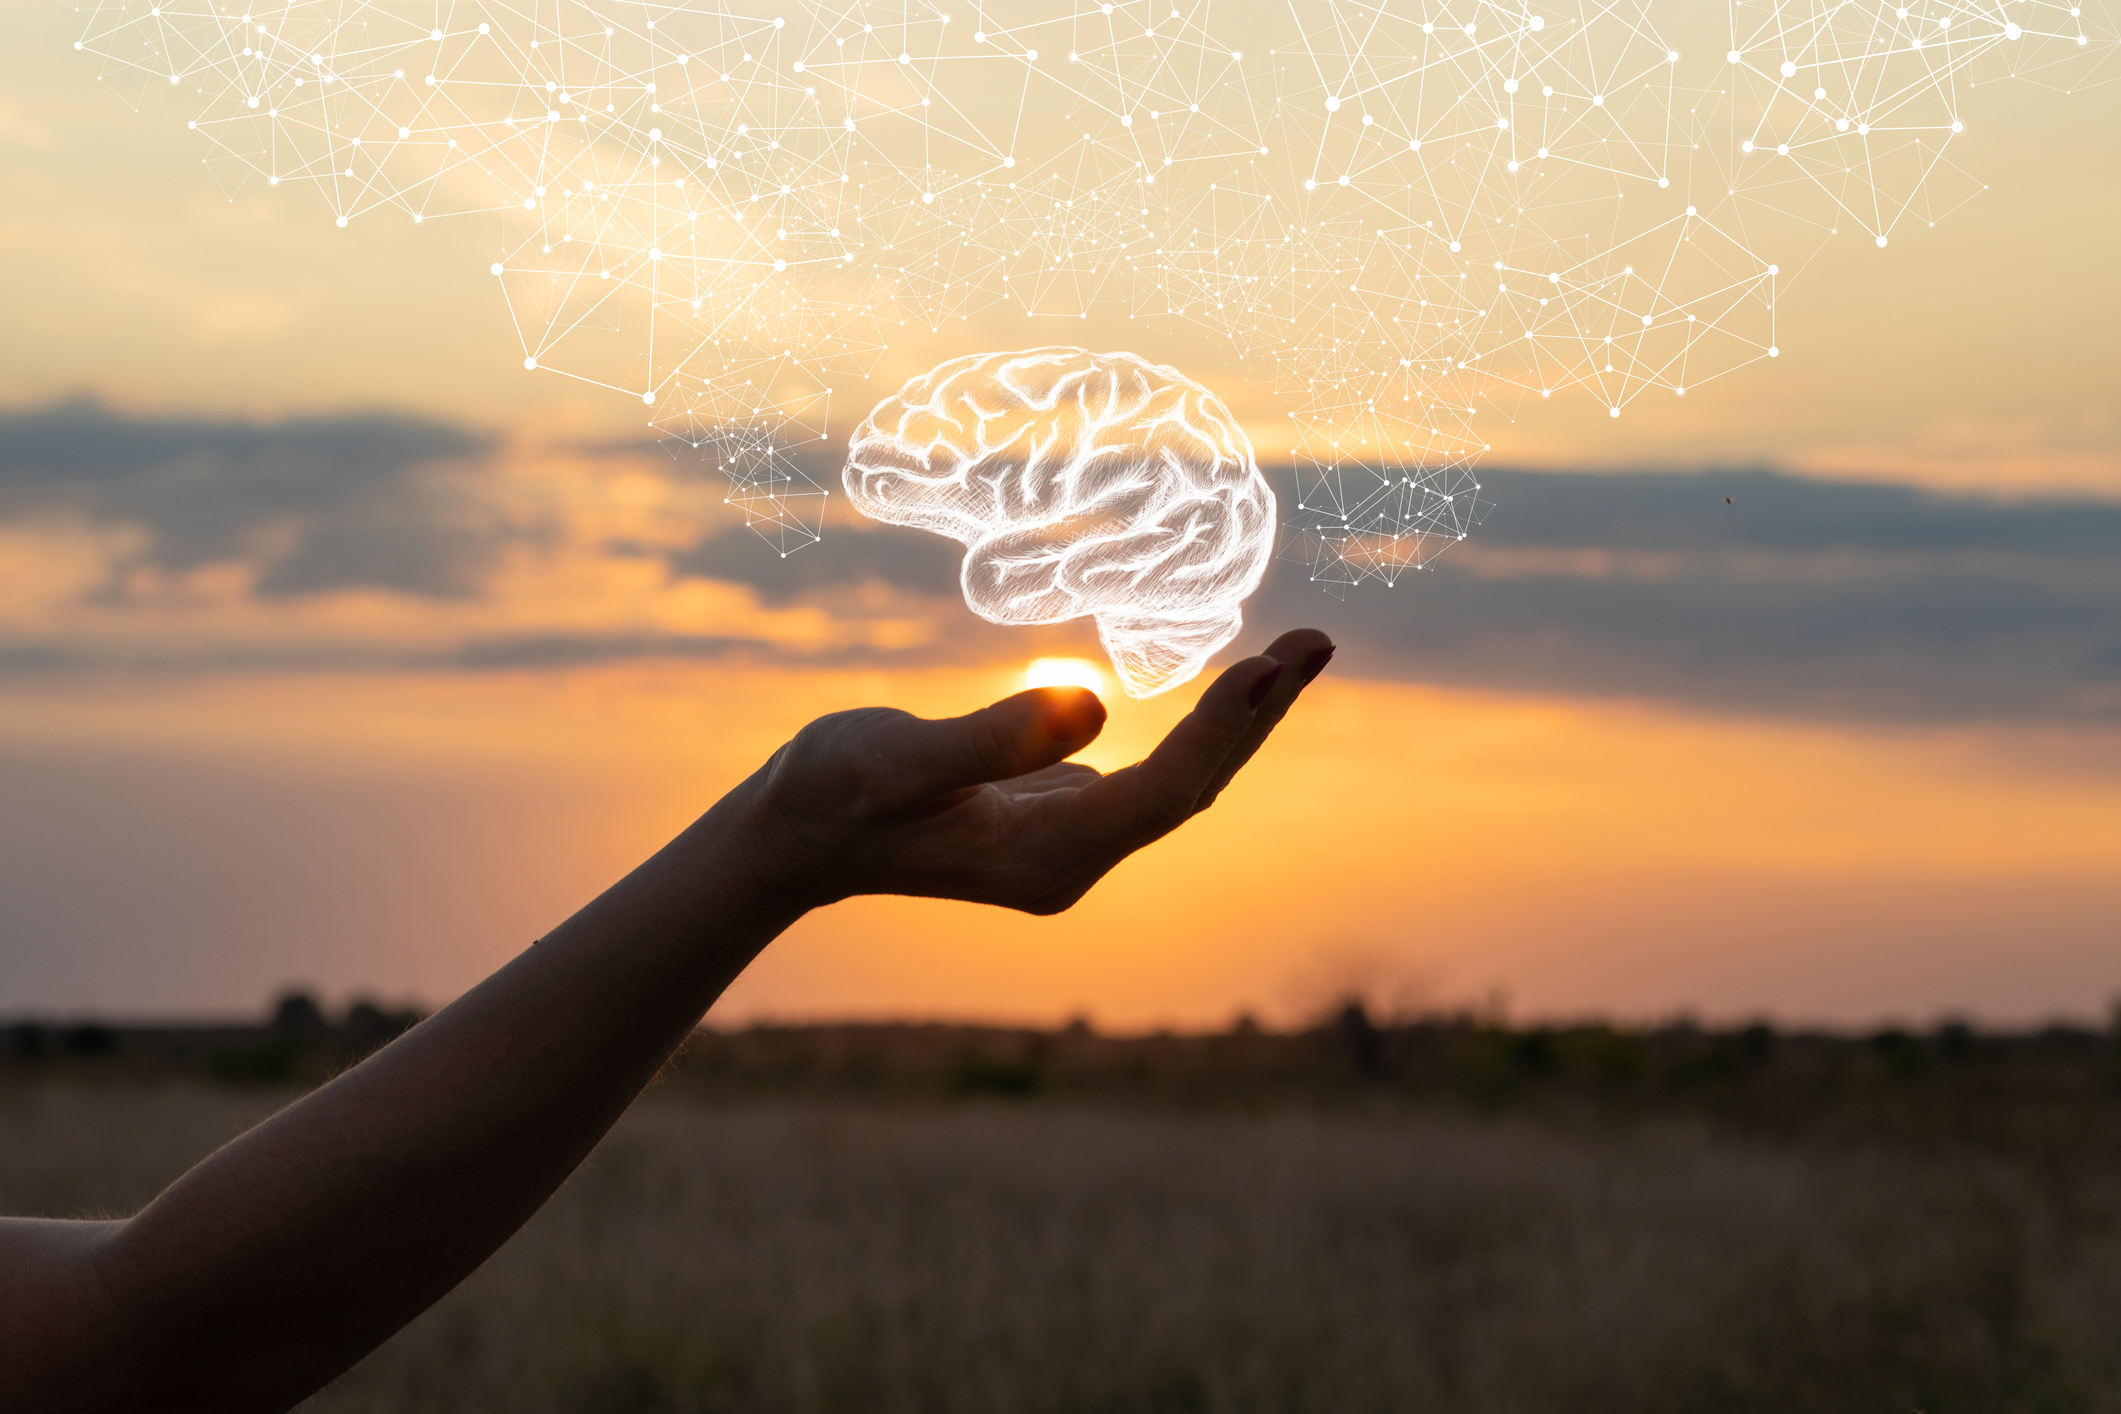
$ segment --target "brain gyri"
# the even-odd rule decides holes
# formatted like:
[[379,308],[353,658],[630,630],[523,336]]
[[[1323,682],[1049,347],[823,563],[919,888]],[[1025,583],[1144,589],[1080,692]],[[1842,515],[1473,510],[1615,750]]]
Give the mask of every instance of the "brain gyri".
[[969,608],[994,623],[1044,625],[1090,615],[1127,693],[1150,697],[1192,678],[1241,629],[1241,602],[1258,587],[1273,550],[1277,506],[1244,432],[1217,396],[1174,370],[1125,353],[1045,348],[959,357],[911,381],[872,411],[852,436],[843,482],[857,509],[873,519],[947,535],[968,546],[960,579]]

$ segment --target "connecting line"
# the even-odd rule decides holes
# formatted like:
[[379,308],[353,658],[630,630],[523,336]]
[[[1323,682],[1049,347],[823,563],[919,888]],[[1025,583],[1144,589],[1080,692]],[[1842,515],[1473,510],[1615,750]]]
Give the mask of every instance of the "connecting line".
[[[315,188],[333,222],[488,213],[506,218],[498,265],[510,322],[530,367],[646,398],[695,452],[728,428],[746,450],[725,464],[747,505],[785,507],[781,449],[817,441],[810,419],[834,377],[869,375],[902,324],[926,332],[990,317],[1125,315],[1143,341],[1203,333],[1239,371],[1284,395],[1304,464],[1334,471],[1284,513],[1322,581],[1393,580],[1444,545],[1431,520],[1489,444],[1483,427],[1518,396],[1593,395],[1614,414],[1656,390],[1675,397],[1779,350],[1779,297],[1839,233],[1871,261],[1895,227],[1939,218],[1979,190],[1945,155],[1974,91],[2015,73],[2096,78],[2115,52],[2108,19],[2063,0],[1909,7],[1728,0],[1717,51],[1682,0],[1553,0],[1531,7],[1435,0],[1291,0],[1287,8],[1182,0],[1089,0],[1058,13],[1044,0],[786,0],[778,18],[691,3],[513,4],[506,0],[295,0],[265,8],[183,3],[88,9],[77,50],[167,101],[203,136],[217,180]],[[775,509],[779,549],[804,540]]]

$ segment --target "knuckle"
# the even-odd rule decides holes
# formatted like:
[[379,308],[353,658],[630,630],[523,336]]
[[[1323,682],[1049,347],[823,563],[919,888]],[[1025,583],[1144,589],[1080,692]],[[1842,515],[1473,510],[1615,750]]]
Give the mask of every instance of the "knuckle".
[[1185,822],[1194,812],[1194,801],[1163,793],[1145,802],[1141,815],[1142,834],[1147,838],[1152,839],[1169,833]]
[[770,795],[785,802],[799,802],[809,810],[853,807],[874,797],[885,782],[874,741],[864,744],[894,717],[906,715],[890,709],[870,708],[833,713],[809,722],[775,754],[768,766],[767,782]]
[[1014,731],[1002,713],[994,712],[976,719],[970,742],[976,764],[992,778],[1015,774],[1018,760],[1017,744]]

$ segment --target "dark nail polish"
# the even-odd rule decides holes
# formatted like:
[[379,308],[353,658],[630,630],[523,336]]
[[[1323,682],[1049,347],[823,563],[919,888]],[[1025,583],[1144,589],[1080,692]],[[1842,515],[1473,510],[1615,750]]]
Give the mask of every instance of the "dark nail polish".
[[1330,662],[1337,650],[1337,645],[1329,645],[1316,651],[1307,658],[1302,674],[1301,685],[1307,685],[1320,674]]
[[1248,692],[1248,705],[1255,710],[1271,690],[1284,671],[1284,665],[1278,663],[1257,680]]

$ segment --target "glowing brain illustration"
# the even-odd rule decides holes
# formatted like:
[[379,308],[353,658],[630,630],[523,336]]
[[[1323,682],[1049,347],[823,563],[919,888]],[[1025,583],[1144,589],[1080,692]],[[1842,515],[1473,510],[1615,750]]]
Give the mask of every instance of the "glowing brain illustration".
[[877,406],[854,432],[843,480],[856,508],[876,520],[946,535],[967,545],[960,579],[969,608],[994,623],[1032,626],[1091,616],[1124,688],[1133,697],[1150,697],[1191,679],[1242,627],[1241,602],[1258,587],[1273,550],[1277,504],[1241,428],[1216,395],[1173,369],[1124,353],[1092,353],[1075,347],[960,356],[916,378]]

